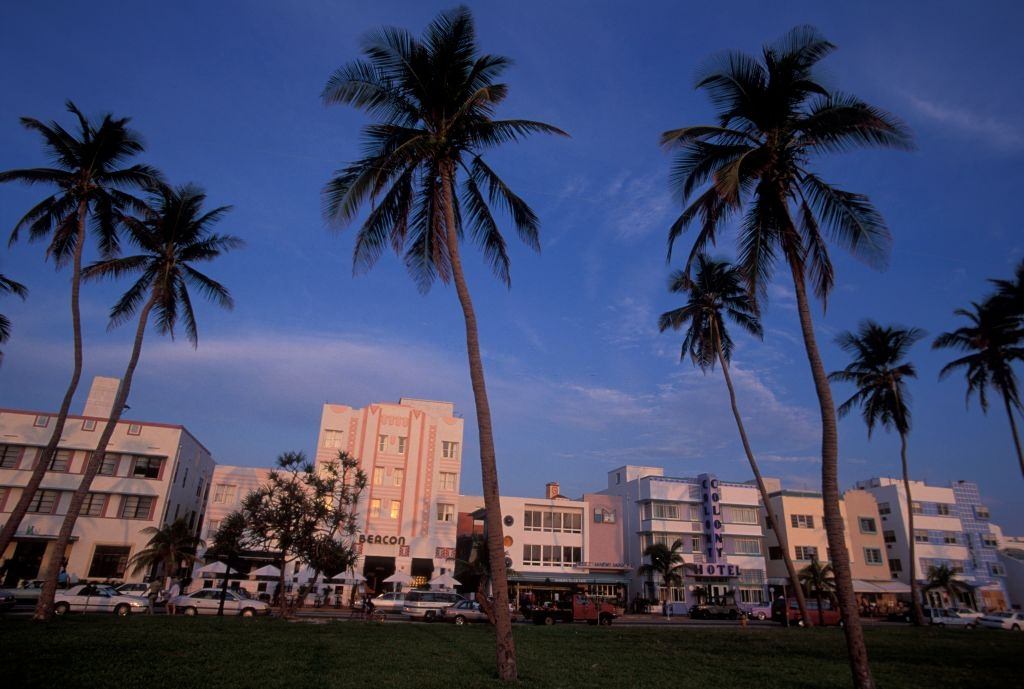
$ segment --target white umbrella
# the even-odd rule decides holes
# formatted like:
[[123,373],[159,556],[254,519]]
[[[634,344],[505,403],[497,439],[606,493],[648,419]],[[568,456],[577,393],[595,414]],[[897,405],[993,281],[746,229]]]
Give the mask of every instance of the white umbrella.
[[259,577],[263,576],[268,577],[279,577],[281,572],[280,569],[273,565],[268,564],[250,573],[253,576]]
[[432,587],[436,586],[442,588],[451,588],[462,583],[460,582],[448,573],[444,573],[436,577],[429,581],[430,586]]
[[208,574],[212,575],[217,574],[224,574],[227,570],[227,566],[221,562],[217,561],[206,565],[196,571],[196,574],[200,576]]
[[383,580],[386,583],[393,583],[403,585],[407,585],[413,582],[412,576],[400,571],[396,571],[394,574]]
[[367,579],[362,575],[357,573],[350,574],[345,572],[341,572],[329,578],[332,581],[340,581],[344,583],[350,583],[354,584],[363,582]]

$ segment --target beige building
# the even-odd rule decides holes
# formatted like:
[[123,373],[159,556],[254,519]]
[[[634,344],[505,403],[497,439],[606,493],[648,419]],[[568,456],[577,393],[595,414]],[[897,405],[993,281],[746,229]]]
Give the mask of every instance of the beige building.
[[[181,516],[196,530],[200,526],[215,465],[209,451],[182,425],[125,420],[117,424],[105,457],[75,527],[67,557],[69,574],[81,578],[116,581],[141,581],[149,572],[133,572],[126,566],[130,557],[145,547],[150,537],[141,532],[147,527],[158,527]],[[95,378],[82,415],[69,415],[57,452],[7,552],[3,553],[7,568],[3,584],[13,586],[20,580],[36,578],[44,557],[48,555],[92,451],[97,444],[109,414],[119,381],[111,378]],[[43,448],[49,443],[57,416],[48,412],[0,409],[0,521],[6,519],[19,499]]]

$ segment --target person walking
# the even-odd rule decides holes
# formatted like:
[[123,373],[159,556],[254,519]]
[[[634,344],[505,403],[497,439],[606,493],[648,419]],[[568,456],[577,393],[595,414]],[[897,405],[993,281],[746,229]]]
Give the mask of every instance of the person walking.
[[176,579],[172,579],[170,588],[168,589],[167,596],[167,614],[172,615],[176,614],[175,598],[181,594],[181,587],[179,581]]
[[159,598],[162,587],[157,579],[153,579],[150,583],[146,595],[150,604],[148,613],[155,614],[155,609]]

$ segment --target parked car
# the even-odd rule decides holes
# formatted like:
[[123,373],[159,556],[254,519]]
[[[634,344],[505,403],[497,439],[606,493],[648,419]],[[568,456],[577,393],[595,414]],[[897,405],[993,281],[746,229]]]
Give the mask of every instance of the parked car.
[[736,604],[714,603],[705,603],[691,606],[689,610],[689,615],[691,619],[738,619],[743,611]]
[[5,593],[0,593],[0,612],[6,612],[10,610],[15,606],[16,600],[13,594]]
[[136,582],[134,583],[125,583],[114,587],[116,591],[123,594],[143,597],[147,597],[149,589],[149,584],[145,583]]
[[402,609],[402,613],[414,620],[420,620],[428,622],[438,619],[443,609],[465,600],[463,596],[455,593],[432,591],[420,591],[416,590],[407,593]]
[[950,608],[961,617],[969,618],[978,621],[983,615],[983,613],[967,607]]
[[[832,601],[826,598],[822,600],[822,608],[819,614],[817,600],[812,598],[805,601],[810,618],[810,624],[817,626],[843,626],[841,614]],[[787,615],[789,624],[801,626],[805,624],[800,612],[798,604],[795,598],[788,599],[786,606],[781,598],[772,603],[772,620],[783,623]]]
[[16,605],[29,606],[34,606],[38,601],[42,586],[42,581],[36,580],[22,580],[17,587],[13,587],[0,589],[0,595],[10,595],[14,597]]
[[149,600],[140,597],[120,594],[111,587],[104,585],[83,584],[74,586],[65,590],[58,590],[55,595],[54,602],[54,614],[63,615],[73,612],[111,612],[119,616],[126,616],[133,613],[147,612],[149,608]]
[[557,622],[571,622],[584,621],[592,625],[611,625],[613,621],[618,615],[614,606],[598,599],[591,598],[585,594],[578,593],[571,596],[571,600],[563,600],[530,609],[530,618],[535,624],[551,625]]
[[406,596],[406,592],[391,592],[381,594],[372,599],[375,610],[386,613],[393,613],[398,614],[403,612],[404,603]]
[[1024,630],[1024,612],[1012,612],[1005,611],[986,614],[979,618],[978,622],[982,627],[1018,631]]
[[481,609],[479,603],[475,601],[463,600],[449,607],[442,609],[438,620],[446,622],[451,622],[457,625],[461,626],[471,622],[489,622],[487,616]]
[[755,604],[745,608],[744,611],[750,619],[765,620],[771,617],[771,605],[766,603],[762,604]]
[[925,616],[930,622],[930,624],[941,627],[963,627],[971,629],[977,627],[977,620],[973,618],[960,615],[954,609],[931,608],[925,608],[923,611]]
[[[191,593],[174,597],[169,603],[173,605],[186,616],[193,616],[201,614],[216,615],[220,606],[221,588],[204,588]],[[251,598],[244,589],[228,589],[224,594],[224,613],[230,615],[239,615],[245,617],[251,617],[257,615],[268,615],[272,609],[268,603]]]

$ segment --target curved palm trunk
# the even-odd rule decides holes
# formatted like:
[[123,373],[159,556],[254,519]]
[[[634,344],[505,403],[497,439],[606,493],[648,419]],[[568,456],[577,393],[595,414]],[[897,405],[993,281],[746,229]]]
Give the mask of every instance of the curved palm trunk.
[[823,599],[822,592],[819,586],[816,590],[816,597],[818,608],[818,614],[819,626],[824,626],[823,603]]
[[[46,446],[38,456],[36,464],[30,477],[0,534],[0,558],[2,558],[27,512],[28,508],[42,481],[56,451],[61,438],[72,401],[80,380],[83,363],[83,352],[79,300],[82,256],[85,240],[85,226],[88,209],[88,201],[80,201],[78,208],[78,223],[73,261],[71,292],[71,310],[73,334],[73,373],[60,407],[52,435]],[[63,550],[59,558],[63,559]]]
[[901,433],[901,459],[904,488],[906,495],[909,534],[908,535],[910,586],[912,602],[912,618],[915,625],[924,626],[924,621],[919,592],[919,586],[916,575],[916,544],[914,522],[914,515],[907,457],[907,442],[905,433]]
[[57,586],[57,578],[62,560],[93,479],[102,465],[106,449],[124,409],[130,390],[134,374],[139,358],[149,314],[156,300],[154,294],[147,302],[141,310],[130,359],[108,420],[96,448],[89,460],[82,480],[72,496],[68,510],[63,521],[55,543],[45,564],[40,578],[44,581],[33,619],[38,620],[48,620],[52,618],[54,598]]
[[838,472],[838,438],[835,408],[827,375],[817,346],[804,278],[796,262],[789,260],[796,295],[801,329],[819,403],[822,426],[822,491],[826,534],[836,585],[836,591],[842,618],[854,685],[858,689],[874,689],[874,684],[853,588],[849,556],[845,542],[845,529],[839,503]]
[[508,588],[503,540],[502,516],[491,419],[480,350],[476,316],[462,269],[455,223],[453,203],[454,193],[454,164],[448,163],[442,169],[442,191],[445,216],[447,242],[455,287],[464,315],[470,374],[476,409],[481,459],[481,470],[486,516],[487,541],[493,591],[498,675],[501,680],[512,681],[517,680],[517,663],[508,602]]
[[731,406],[743,447],[754,475],[770,527],[774,531],[782,554],[789,579],[795,594],[802,619],[809,620],[805,597],[800,586],[797,572],[788,548],[788,539],[783,525],[779,523],[771,506],[767,490],[749,442],[738,406],[728,364],[724,357],[720,340],[716,331],[715,340],[718,360],[722,368],[730,399]]
[[1003,397],[1015,445],[1016,452],[1018,456],[1019,463],[1022,474],[1024,477],[1024,454],[1022,451],[1021,441],[1018,432],[1009,397],[1005,393]]

